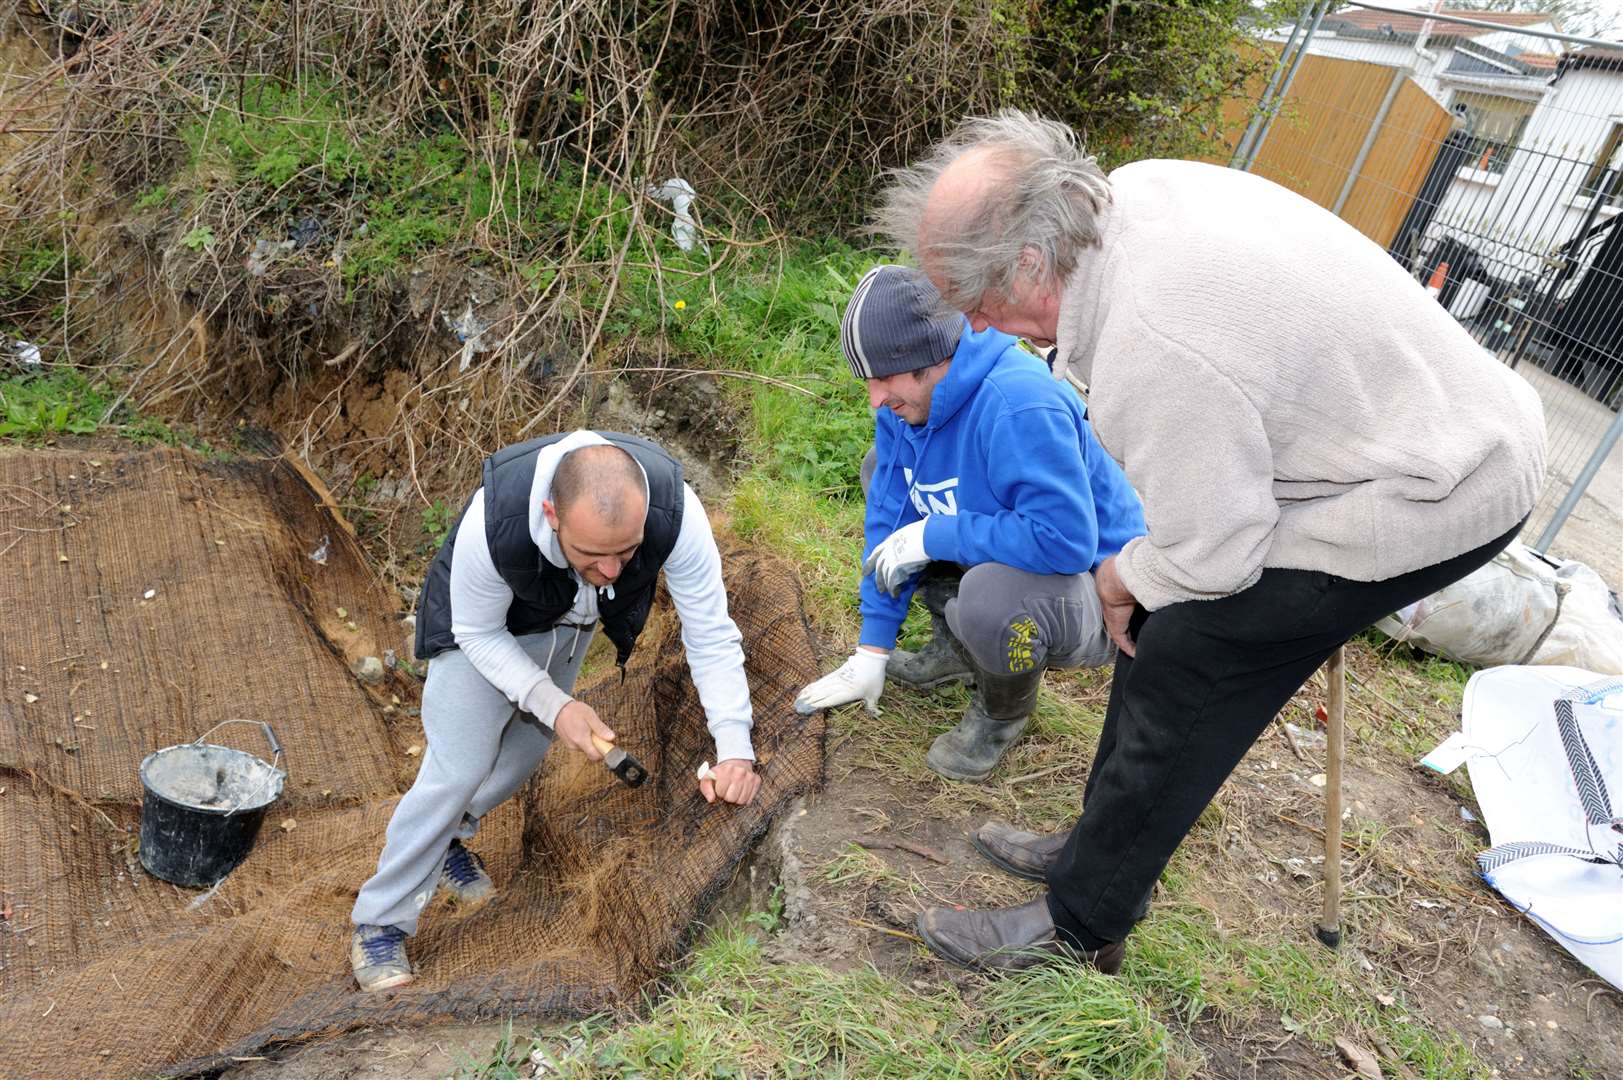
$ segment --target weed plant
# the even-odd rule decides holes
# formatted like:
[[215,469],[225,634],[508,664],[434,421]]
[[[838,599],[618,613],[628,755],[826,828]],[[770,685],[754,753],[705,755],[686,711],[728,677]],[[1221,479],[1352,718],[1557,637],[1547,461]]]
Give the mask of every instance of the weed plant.
[[31,440],[66,434],[88,434],[97,430],[108,403],[107,396],[72,369],[54,369],[40,373],[17,375],[0,382],[0,436]]

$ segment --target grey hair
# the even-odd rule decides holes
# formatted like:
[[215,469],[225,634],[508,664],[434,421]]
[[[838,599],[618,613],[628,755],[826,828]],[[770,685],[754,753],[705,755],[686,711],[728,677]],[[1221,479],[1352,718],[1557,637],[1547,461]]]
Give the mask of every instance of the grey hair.
[[[1007,108],[994,116],[968,118],[916,165],[891,171],[872,227],[927,270],[950,306],[972,312],[988,292],[1007,299],[1019,278],[1045,286],[1062,286],[1083,251],[1100,243],[1099,215],[1112,200],[1109,180],[1066,124]],[[930,195],[944,172],[968,153],[984,153],[983,175],[988,181],[979,197],[950,207],[930,206]],[[920,234],[927,218],[932,232],[927,243]]]

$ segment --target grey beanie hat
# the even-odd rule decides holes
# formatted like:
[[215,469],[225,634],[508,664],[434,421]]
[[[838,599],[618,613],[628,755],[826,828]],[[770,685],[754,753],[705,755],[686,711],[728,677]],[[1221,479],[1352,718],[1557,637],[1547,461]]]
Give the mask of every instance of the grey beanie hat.
[[929,367],[953,357],[965,325],[964,316],[949,309],[927,277],[919,270],[893,265],[880,265],[869,271],[856,287],[841,322],[841,348],[854,374],[860,379],[881,378]]

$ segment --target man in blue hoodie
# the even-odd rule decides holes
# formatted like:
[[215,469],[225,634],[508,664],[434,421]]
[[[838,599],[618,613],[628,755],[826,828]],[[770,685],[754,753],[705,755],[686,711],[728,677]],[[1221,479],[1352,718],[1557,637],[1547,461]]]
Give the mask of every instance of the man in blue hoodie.
[[[1092,434],[1077,395],[1008,335],[992,329],[975,334],[960,314],[948,311],[928,279],[913,269],[880,265],[860,281],[842,319],[842,349],[856,377],[865,380],[876,416],[875,444],[863,469],[866,509],[859,647],[840,668],[805,688],[795,703],[802,713],[861,700],[874,713],[887,676],[920,688],[957,680],[974,684],[973,700],[958,726],[936,738],[926,759],[932,770],[955,780],[983,780],[1025,729],[1046,667],[1098,666],[1110,662],[1116,651],[1104,627],[1091,571],[1145,530],[1140,499]],[[915,591],[931,613],[934,638],[918,653],[893,648]]]

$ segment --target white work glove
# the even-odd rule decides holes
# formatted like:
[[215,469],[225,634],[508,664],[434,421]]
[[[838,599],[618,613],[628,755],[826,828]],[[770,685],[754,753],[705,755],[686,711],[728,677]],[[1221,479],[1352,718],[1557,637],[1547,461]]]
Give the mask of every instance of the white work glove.
[[926,520],[920,520],[898,529],[875,547],[864,562],[862,568],[863,575],[872,574],[877,588],[893,596],[898,596],[904,585],[930,561],[924,546]]
[[848,660],[839,668],[804,688],[793,704],[795,709],[800,714],[809,714],[821,709],[830,708],[859,700],[863,701],[870,714],[878,715],[877,701],[883,689],[888,654],[858,648]]

